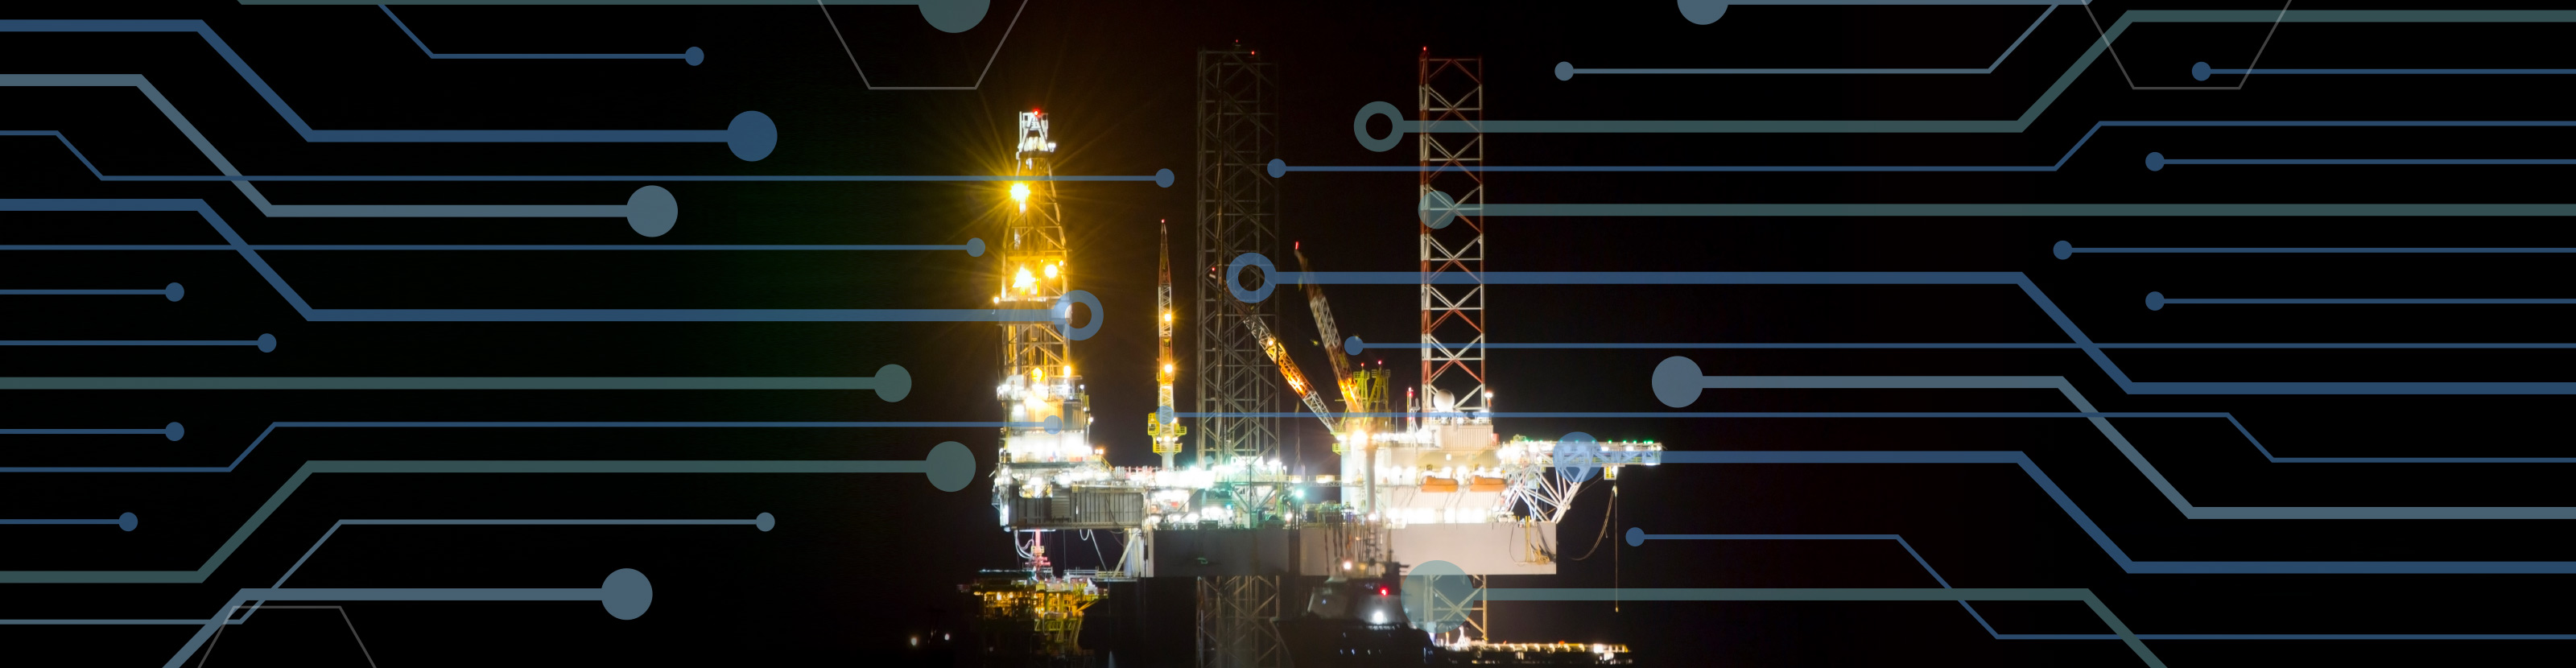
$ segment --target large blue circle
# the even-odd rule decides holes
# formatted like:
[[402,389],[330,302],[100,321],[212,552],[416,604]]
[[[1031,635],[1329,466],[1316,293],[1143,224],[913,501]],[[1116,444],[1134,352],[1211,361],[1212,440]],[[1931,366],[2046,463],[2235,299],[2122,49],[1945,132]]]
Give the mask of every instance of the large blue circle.
[[925,475],[934,486],[944,492],[954,492],[965,488],[971,483],[979,467],[970,449],[955,441],[948,441],[937,444],[924,460]]
[[744,111],[736,116],[729,124],[727,131],[731,135],[727,142],[730,150],[739,158],[746,161],[758,161],[768,156],[777,146],[778,132],[775,123],[766,115],[757,111]]
[[1658,364],[1651,377],[1651,387],[1660,401],[1670,407],[1677,408],[1687,407],[1698,399],[1704,386],[1704,376],[1699,366],[1687,357],[1673,356]]
[[948,33],[961,33],[975,28],[988,13],[991,0],[921,0],[916,7],[925,20],[935,28]]
[[1598,469],[1601,449],[1593,437],[1583,432],[1570,432],[1557,441],[1554,453],[1556,464],[1555,470],[1560,480],[1570,484],[1584,482]]
[[1462,613],[1479,593],[1472,579],[1453,563],[1441,560],[1431,560],[1414,567],[1403,576],[1403,607],[1407,616],[1416,628],[1432,634],[1438,634],[1453,630],[1467,621]]
[[[1396,147],[1403,135],[1400,124],[1404,122],[1400,111],[1390,103],[1378,101],[1363,106],[1355,117],[1353,126],[1355,137],[1363,147],[1373,152],[1384,152]],[[1367,127],[1370,116],[1383,115],[1389,119],[1391,128],[1389,136],[1382,138],[1376,138],[1369,135]]]
[[1424,225],[1433,229],[1442,229],[1454,222],[1460,213],[1457,201],[1443,191],[1429,190],[1422,195],[1417,204],[1417,219]]
[[627,219],[632,230],[641,236],[658,237],[669,232],[675,226],[678,209],[675,197],[666,189],[657,185],[646,185],[634,191],[626,205]]
[[[1091,338],[1099,329],[1104,319],[1104,314],[1101,303],[1094,295],[1082,290],[1071,290],[1059,299],[1056,305],[1058,312],[1056,316],[1060,327],[1066,327],[1065,334],[1068,340],[1079,341]],[[1089,308],[1090,316],[1084,325],[1076,327],[1069,324],[1071,313],[1071,304],[1079,303]]]
[[1708,25],[1722,17],[1728,8],[1727,4],[1713,0],[1677,0],[1677,7],[1687,20],[1698,25]]
[[638,571],[630,568],[621,568],[611,573],[604,581],[600,589],[601,603],[608,613],[617,619],[630,620],[638,618],[650,608],[653,597],[653,590],[648,578]]
[[[1271,295],[1276,286],[1277,271],[1274,264],[1266,257],[1258,253],[1241,253],[1231,262],[1226,273],[1229,292],[1237,299],[1246,303],[1258,303]],[[1245,287],[1242,278],[1246,267],[1260,267],[1263,275],[1263,283],[1257,290]]]
[[875,390],[881,399],[888,402],[898,402],[907,396],[912,386],[912,380],[907,370],[897,364],[888,364],[880,366],[873,378],[876,382]]

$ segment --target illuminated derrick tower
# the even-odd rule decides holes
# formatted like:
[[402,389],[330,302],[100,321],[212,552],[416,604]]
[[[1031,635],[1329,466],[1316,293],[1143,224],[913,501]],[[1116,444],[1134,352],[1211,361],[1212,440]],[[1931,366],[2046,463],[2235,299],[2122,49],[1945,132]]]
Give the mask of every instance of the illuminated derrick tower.
[[[1037,533],[1051,530],[1138,529],[1143,521],[1142,497],[1119,483],[1087,437],[1090,420],[1086,390],[1069,354],[1067,327],[1073,317],[1087,317],[1062,310],[1072,273],[1050,160],[1057,145],[1048,136],[1049,120],[1040,111],[1020,112],[1011,173],[1030,180],[1011,182],[998,258],[1001,276],[994,304],[1001,309],[1058,309],[1049,321],[1003,323],[1004,348],[997,394],[1006,423],[994,472],[994,503],[1000,523],[1010,531]],[[1017,544],[1037,546],[1039,536],[1014,537]]]
[[[1082,384],[1075,372],[1062,322],[1003,322],[1002,380],[996,391],[1008,422],[1031,424],[1004,428],[1001,461],[1012,463],[1082,463],[1096,460],[1086,437],[1087,409]],[[998,257],[1003,274],[994,304],[1001,309],[1052,309],[1066,293],[1071,273],[1055,182],[1051,180],[1054,143],[1048,138],[1048,120],[1040,111],[1019,113],[1019,130],[1012,161],[1013,175],[1040,178],[1013,182]]]
[[1157,373],[1157,412],[1149,416],[1148,434],[1152,439],[1152,451],[1162,456],[1164,470],[1175,469],[1175,456],[1180,450],[1179,438],[1187,432],[1186,428],[1178,424],[1175,407],[1174,388],[1177,369],[1173,346],[1176,316],[1171,276],[1168,221],[1159,221],[1158,284],[1156,290],[1159,350]]

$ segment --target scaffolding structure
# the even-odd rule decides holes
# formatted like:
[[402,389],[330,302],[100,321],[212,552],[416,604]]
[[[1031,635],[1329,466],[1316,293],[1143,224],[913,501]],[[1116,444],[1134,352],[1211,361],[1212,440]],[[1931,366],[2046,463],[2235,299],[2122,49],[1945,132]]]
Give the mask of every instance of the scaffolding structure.
[[1194,318],[1197,322],[1197,412],[1222,414],[1200,420],[1194,432],[1195,455],[1200,465],[1224,465],[1247,459],[1264,460],[1276,457],[1280,435],[1276,418],[1259,416],[1282,411],[1277,376],[1255,333],[1256,325],[1275,328],[1279,315],[1272,299],[1235,309],[1222,270],[1238,255],[1252,252],[1277,257],[1279,200],[1275,181],[1267,174],[1267,161],[1278,154],[1278,115],[1269,107],[1276,90],[1276,68],[1238,45],[1232,49],[1200,51],[1198,56],[1197,153],[1197,271]]
[[[1417,116],[1422,126],[1417,133],[1420,207],[1426,220],[1420,222],[1420,269],[1421,381],[1419,401],[1432,414],[1489,415],[1491,394],[1486,377],[1486,287],[1483,282],[1486,249],[1481,212],[1486,197],[1484,175],[1486,139],[1481,130],[1485,97],[1480,58],[1433,58],[1424,50],[1418,60]],[[1436,122],[1470,129],[1462,132],[1431,132]],[[1453,274],[1468,277],[1464,283],[1441,283]]]
[[[1194,402],[1197,412],[1217,415],[1200,419],[1194,434],[1194,453],[1199,467],[1276,467],[1280,440],[1278,420],[1270,416],[1284,408],[1276,369],[1263,350],[1263,335],[1279,323],[1275,299],[1240,305],[1229,292],[1224,268],[1243,252],[1278,258],[1279,197],[1266,165],[1279,150],[1279,116],[1271,107],[1277,94],[1276,68],[1239,43],[1228,48],[1199,51],[1197,63],[1196,163],[1198,272],[1192,316],[1197,323],[1197,389]],[[1198,665],[1204,668],[1279,668],[1287,663],[1278,629],[1280,582],[1278,576],[1242,575],[1200,578],[1196,586]],[[1244,503],[1235,485],[1216,490],[1239,507],[1260,507],[1266,503]]]
[[1280,616],[1280,578],[1276,576],[1225,576],[1197,578],[1197,587],[1200,652],[1199,665],[1205,668],[1279,668],[1289,665],[1282,640],[1274,623]]
[[[1481,132],[1485,99],[1481,58],[1433,58],[1426,47],[1418,57],[1417,117],[1423,125],[1417,135],[1420,209],[1430,214],[1419,226],[1421,367],[1418,411],[1458,414],[1464,418],[1435,418],[1424,422],[1457,421],[1483,423],[1490,437],[1491,397],[1486,372],[1486,287],[1483,282],[1486,249],[1481,212],[1486,195],[1484,179],[1485,135]],[[1467,602],[1463,624],[1454,631],[1459,641],[1487,638],[1488,603],[1478,595]],[[1435,122],[1462,122],[1470,132],[1431,133]],[[1467,275],[1473,282],[1443,286],[1438,279],[1447,274]],[[1470,583],[1479,591],[1486,585],[1485,575],[1474,575]]]

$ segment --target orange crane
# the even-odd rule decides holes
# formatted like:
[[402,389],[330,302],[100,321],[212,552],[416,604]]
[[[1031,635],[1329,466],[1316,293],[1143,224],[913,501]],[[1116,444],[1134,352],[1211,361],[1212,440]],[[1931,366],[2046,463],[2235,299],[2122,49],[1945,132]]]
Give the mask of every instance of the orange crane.
[[[1378,415],[1386,412],[1385,396],[1388,374],[1384,370],[1354,369],[1343,349],[1343,342],[1320,283],[1303,284],[1328,360],[1333,368],[1343,404],[1352,415],[1345,416],[1336,432],[1335,453],[1343,453],[1349,440],[1367,441],[1369,435],[1383,432],[1387,419]],[[1302,275],[1312,275],[1314,271],[1299,243],[1291,247],[1297,258]]]

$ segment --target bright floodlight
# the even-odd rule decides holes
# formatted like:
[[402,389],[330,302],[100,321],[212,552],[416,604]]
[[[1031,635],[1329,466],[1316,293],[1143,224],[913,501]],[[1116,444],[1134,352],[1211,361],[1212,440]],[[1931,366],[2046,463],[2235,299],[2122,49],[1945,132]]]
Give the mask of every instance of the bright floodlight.
[[1026,203],[1025,202],[1031,192],[1025,183],[1014,183],[1011,188],[1010,192],[1012,199],[1016,202]]

